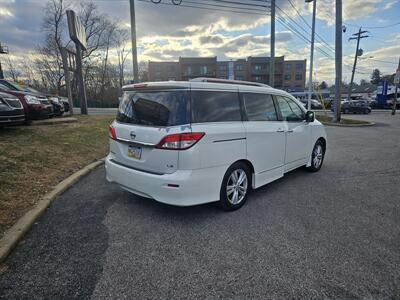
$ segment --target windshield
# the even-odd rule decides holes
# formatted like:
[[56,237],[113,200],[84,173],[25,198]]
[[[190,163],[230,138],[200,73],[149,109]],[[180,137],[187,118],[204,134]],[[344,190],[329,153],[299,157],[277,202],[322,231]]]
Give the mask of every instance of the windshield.
[[152,126],[170,126],[181,125],[189,123],[188,114],[188,106],[189,90],[172,90],[170,91],[146,91],[142,92],[134,91],[128,91],[124,92],[123,98],[119,106],[117,117],[118,122],[137,124]]
[[0,82],[0,88],[6,90],[11,90],[10,87],[9,87],[5,85]]
[[11,89],[17,90],[20,91],[25,91],[23,92],[30,91],[28,90],[24,87],[16,83],[11,81],[7,81],[7,83],[3,83],[3,85],[7,86]]
[[26,86],[21,87],[23,86],[20,87],[22,88],[26,91],[40,94],[41,93],[37,90],[33,88]]

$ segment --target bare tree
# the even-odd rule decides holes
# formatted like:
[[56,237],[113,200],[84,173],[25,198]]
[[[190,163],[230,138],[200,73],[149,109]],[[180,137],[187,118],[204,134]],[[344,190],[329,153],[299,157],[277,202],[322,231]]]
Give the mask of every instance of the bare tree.
[[119,83],[119,87],[122,87],[124,84],[124,75],[125,63],[128,56],[131,52],[131,48],[130,50],[129,45],[130,40],[129,33],[127,30],[123,29],[117,29],[115,32],[114,37],[114,41],[117,55],[118,59]]
[[8,68],[8,73],[12,80],[16,82],[18,81],[19,77],[20,75],[21,77],[21,72],[17,69],[16,69],[14,64],[12,60],[11,60],[9,56],[8,56],[6,60],[7,70]]
[[104,96],[105,84],[107,73],[109,52],[111,45],[112,37],[116,29],[116,25],[110,22],[109,21],[106,27],[107,28],[104,32],[105,52],[103,61],[104,61],[103,69],[102,73],[101,82],[101,93],[100,95],[102,100],[104,100]]
[[139,69],[139,78],[140,82],[143,82],[148,81],[148,64],[144,62],[140,62],[138,67]]
[[[119,86],[123,85],[124,79],[124,66],[129,53],[126,47],[129,34],[125,31],[118,27],[117,23],[112,21],[105,15],[100,13],[97,7],[93,2],[81,1],[77,9],[77,14],[80,18],[85,29],[87,40],[87,48],[83,53],[83,67],[86,89],[89,99],[104,100],[114,96]],[[73,50],[69,40],[66,17],[66,11],[71,0],[48,0],[44,9],[44,18],[42,29],[45,34],[44,42],[37,47],[37,54],[30,69],[34,71],[29,74],[29,81],[39,83],[41,90],[51,92],[62,93],[64,90],[64,72],[62,64],[61,52],[61,48],[68,46]],[[76,87],[76,76],[73,76],[72,85]],[[117,60],[110,59],[112,52],[113,56],[116,53]]]
[[46,33],[44,45],[38,48],[39,56],[41,58],[36,59],[37,68],[38,68],[41,75],[43,84],[50,90],[56,91],[58,93],[60,92],[64,75],[64,72],[62,68],[61,49],[65,44],[62,39],[65,33],[66,23],[65,16],[67,7],[63,0],[49,0],[45,6],[44,11],[44,20],[42,26],[42,30]]

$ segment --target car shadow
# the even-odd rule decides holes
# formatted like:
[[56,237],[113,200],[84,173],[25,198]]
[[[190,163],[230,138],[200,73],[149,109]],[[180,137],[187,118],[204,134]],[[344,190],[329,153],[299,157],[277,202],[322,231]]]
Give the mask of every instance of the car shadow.
[[251,191],[248,201],[241,209],[231,212],[227,212],[218,207],[218,202],[213,202],[199,205],[183,207],[175,206],[162,203],[155,200],[136,195],[126,191],[121,191],[123,204],[126,209],[131,211],[136,214],[151,216],[153,219],[156,215],[158,217],[184,221],[196,219],[203,219],[214,218],[215,216],[228,215],[234,215],[244,210],[251,210],[256,209],[255,203],[266,199],[269,192],[273,191],[278,193],[285,192],[285,188],[288,184],[292,185],[293,181],[297,181],[304,177],[305,174],[312,175],[312,173],[310,173],[303,168],[299,168],[288,173],[283,177],[277,180],[255,190]]

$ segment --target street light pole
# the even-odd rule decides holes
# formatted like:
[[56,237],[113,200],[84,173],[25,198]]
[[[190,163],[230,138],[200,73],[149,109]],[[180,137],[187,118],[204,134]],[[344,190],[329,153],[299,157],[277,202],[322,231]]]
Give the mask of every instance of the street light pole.
[[131,33],[132,53],[133,73],[135,83],[139,82],[138,73],[138,66],[137,53],[136,32],[135,10],[135,0],[130,0],[130,11],[131,29]]
[[316,10],[316,0],[305,0],[306,4],[307,3],[313,2],[313,10],[312,23],[311,44],[310,60],[309,81],[309,85],[308,100],[307,109],[311,111],[311,102],[313,90],[313,67],[314,51],[315,31]]
[[398,91],[400,79],[400,59],[399,57],[398,69],[397,67],[395,78],[395,93],[393,102],[392,111],[392,115],[395,115],[396,113],[397,101],[398,95]]
[[335,91],[334,122],[340,122],[341,114],[340,108],[341,104],[341,95],[342,73],[342,0],[336,0],[336,17],[335,50],[335,69],[336,73],[335,82]]
[[269,74],[270,78],[269,83],[271,87],[274,87],[275,67],[275,0],[271,0],[271,31],[270,40],[271,38],[270,45],[270,67]]

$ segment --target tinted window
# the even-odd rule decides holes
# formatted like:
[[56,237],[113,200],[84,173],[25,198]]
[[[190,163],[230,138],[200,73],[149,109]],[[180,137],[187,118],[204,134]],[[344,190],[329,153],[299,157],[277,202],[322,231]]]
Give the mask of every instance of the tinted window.
[[189,95],[189,91],[178,91],[151,91],[141,92],[133,91],[124,93],[123,98],[119,106],[117,117],[117,121],[121,122],[154,126],[170,126],[186,124],[188,123],[188,115],[187,104]]
[[192,91],[192,117],[193,115],[192,123],[214,122],[235,121],[241,121],[241,115],[239,103],[238,92],[206,91]]
[[277,117],[273,101],[271,95],[254,93],[243,93],[243,97],[247,114],[248,120],[251,121],[276,121]]
[[282,115],[284,121],[302,121],[304,118],[304,112],[292,99],[284,97],[278,96],[277,95],[276,99]]

